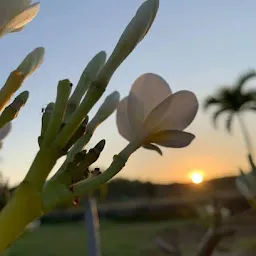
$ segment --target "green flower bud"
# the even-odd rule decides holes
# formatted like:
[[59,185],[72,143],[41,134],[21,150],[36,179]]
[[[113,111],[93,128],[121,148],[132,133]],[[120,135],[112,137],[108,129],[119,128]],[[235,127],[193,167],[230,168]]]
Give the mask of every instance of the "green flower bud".
[[16,71],[11,72],[4,86],[1,88],[0,93],[0,112],[4,107],[10,100],[10,99],[13,95],[21,86],[25,78],[23,74],[22,73],[15,70]]
[[45,136],[42,147],[47,147],[53,142],[60,131],[64,118],[68,100],[71,90],[72,85],[68,79],[59,82],[57,92],[56,103],[55,101],[54,107],[48,127]]
[[[84,179],[85,173],[87,173],[88,169],[90,166],[92,164],[97,161],[98,157],[99,159],[100,154],[103,150],[105,145],[105,140],[101,140],[94,148],[90,149],[88,153],[83,157],[83,159],[78,165],[72,172],[72,177],[73,181],[75,180],[76,182],[81,180]],[[74,160],[73,163],[75,160],[74,158]],[[69,164],[68,165],[69,167]]]
[[26,57],[16,70],[22,74],[22,75],[26,77],[33,73],[42,63],[44,58],[45,51],[43,47],[38,47],[40,48],[37,48],[27,55]]
[[104,81],[109,81],[112,75],[115,71],[120,65],[134,49],[140,41],[144,38],[151,26],[154,20],[158,10],[159,4],[159,0],[149,0],[144,2],[137,11],[135,16],[130,22],[124,31],[119,40],[113,52],[107,61],[107,62],[100,73],[97,80]]
[[4,110],[0,117],[0,128],[1,128],[7,123],[16,118],[20,110],[25,104],[27,101],[29,96],[29,92],[28,91],[24,91],[16,97],[12,103],[7,107]]
[[42,116],[42,123],[41,130],[41,134],[38,139],[38,143],[40,147],[41,147],[43,139],[45,135],[48,128],[48,127],[51,117],[54,107],[54,103],[52,102],[48,104]]
[[119,92],[116,91],[107,96],[105,100],[90,123],[88,125],[88,130],[90,130],[90,132],[93,132],[96,128],[99,125],[104,121],[116,110],[120,99],[120,95]]
[[65,152],[66,152],[75,144],[78,139],[79,139],[85,134],[86,128],[88,121],[88,117],[87,117],[76,131],[70,139],[63,149],[64,151]]
[[76,164],[76,165],[80,164],[80,163],[85,157],[87,153],[87,150],[84,150],[80,152],[75,155],[73,162],[77,163]]
[[68,107],[74,108],[73,104],[74,106],[75,104],[75,109],[79,104],[83,96],[89,87],[92,81],[94,81],[98,74],[101,69],[105,63],[106,59],[106,54],[103,50],[93,57],[84,70],[81,76],[77,86],[69,100]]
[[4,106],[8,103],[13,94],[20,88],[25,78],[36,70],[41,64],[43,60],[44,52],[44,48],[37,48],[32,52],[26,56],[26,57],[16,70],[11,73],[8,78],[5,84],[1,89],[0,92],[0,111],[2,110]]
[[91,173],[93,177],[95,177],[101,174],[100,168],[95,168]]

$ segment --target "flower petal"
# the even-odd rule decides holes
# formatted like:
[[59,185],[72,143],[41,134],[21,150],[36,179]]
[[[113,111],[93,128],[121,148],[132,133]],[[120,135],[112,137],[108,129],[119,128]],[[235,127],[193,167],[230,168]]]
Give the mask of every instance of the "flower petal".
[[8,23],[8,21],[9,21],[19,14],[31,4],[32,0],[1,0],[0,3],[0,29]]
[[[144,106],[143,113],[143,117],[141,117],[141,124],[145,120],[146,116],[158,105],[165,99],[170,95],[172,94],[171,90],[169,86],[165,80],[159,76],[155,74],[149,73],[148,73],[141,75],[133,84],[130,93],[130,94],[134,94],[136,97],[138,102],[139,102]],[[129,104],[129,108],[133,108],[133,112],[139,108],[136,105],[130,106],[132,104]]]
[[155,145],[151,144],[146,144],[142,146],[142,147],[146,149],[155,151],[162,156],[163,154],[161,149]]
[[40,7],[40,3],[36,3],[31,5],[18,14],[10,20],[7,23],[4,27],[2,32],[0,33],[4,34],[9,33],[13,31],[19,31],[19,29],[23,27],[27,24],[33,20],[39,11]]
[[148,116],[143,125],[149,129],[156,131],[165,130],[182,130],[189,126],[195,117],[198,110],[198,102],[195,94],[189,91],[184,90],[176,93],[168,97],[157,106]]
[[187,146],[192,142],[195,137],[193,134],[177,130],[164,130],[166,131],[161,131],[157,133],[150,136],[150,142],[153,143],[157,144],[161,146],[175,148],[182,148]]
[[10,121],[9,123],[8,123],[3,127],[0,129],[0,141],[1,141],[8,135],[11,130],[12,126]]
[[182,130],[188,127],[196,116],[198,109],[198,101],[196,95],[192,92],[184,90],[178,92],[174,94],[173,95],[171,103],[167,112],[167,115],[161,125],[161,129],[173,129]]
[[40,48],[37,48],[26,56],[26,57],[22,62],[17,69],[17,71],[21,72],[25,77],[31,74],[40,66],[43,61],[45,51],[43,47],[38,47]]
[[128,97],[126,97],[122,100],[121,100],[119,104],[117,109],[116,120],[117,127],[120,134],[123,137],[129,141],[133,140],[132,139],[132,132],[127,114],[127,109]]
[[144,106],[140,100],[139,100],[135,94],[131,93],[130,93],[128,97],[127,113],[129,122],[132,130],[134,134],[140,135],[142,131],[143,127],[144,110]]

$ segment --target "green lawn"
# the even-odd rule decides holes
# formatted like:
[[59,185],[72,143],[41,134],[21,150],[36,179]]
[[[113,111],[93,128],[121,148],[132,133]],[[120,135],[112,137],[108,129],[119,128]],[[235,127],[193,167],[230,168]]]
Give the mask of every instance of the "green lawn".
[[[25,255],[50,256],[54,256],[86,255],[85,234],[84,222],[78,223],[43,226],[32,232],[24,235],[9,249],[8,256]],[[101,225],[101,237],[103,256],[111,256],[119,255],[126,256],[131,255],[135,256],[148,255],[161,255],[161,253],[153,253],[157,251],[154,245],[151,241],[155,233],[167,227],[169,227],[178,223],[170,222],[131,223],[103,222]]]
[[[156,247],[152,241],[152,239],[156,233],[166,228],[174,226],[182,228],[187,225],[188,221],[170,222],[172,221],[158,222],[145,222],[131,223],[109,222],[103,221],[101,224],[101,232],[102,256],[162,256],[167,255],[162,253]],[[4,256],[18,256],[22,255],[29,256],[69,256],[73,255],[75,256],[86,255],[85,234],[84,222],[77,222],[75,223],[43,226],[32,232],[27,232],[14,244],[12,246]],[[245,237],[240,237],[233,242],[231,242],[233,249],[244,249],[253,248],[255,251],[256,243],[256,237],[252,236],[243,236]],[[185,256],[194,255],[196,245],[188,245],[187,243]]]

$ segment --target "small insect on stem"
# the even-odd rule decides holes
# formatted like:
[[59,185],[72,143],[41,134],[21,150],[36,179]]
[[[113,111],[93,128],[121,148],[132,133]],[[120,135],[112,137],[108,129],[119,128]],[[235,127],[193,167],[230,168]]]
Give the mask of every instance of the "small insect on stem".
[[46,109],[47,103],[45,106],[41,108],[41,113],[44,113]]

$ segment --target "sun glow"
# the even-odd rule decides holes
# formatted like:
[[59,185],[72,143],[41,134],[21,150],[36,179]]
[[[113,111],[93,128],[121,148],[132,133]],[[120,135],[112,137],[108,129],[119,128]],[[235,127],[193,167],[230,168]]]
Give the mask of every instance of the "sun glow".
[[191,181],[195,184],[199,184],[203,182],[203,173],[200,171],[194,171],[192,172],[191,172],[190,176],[189,174]]

